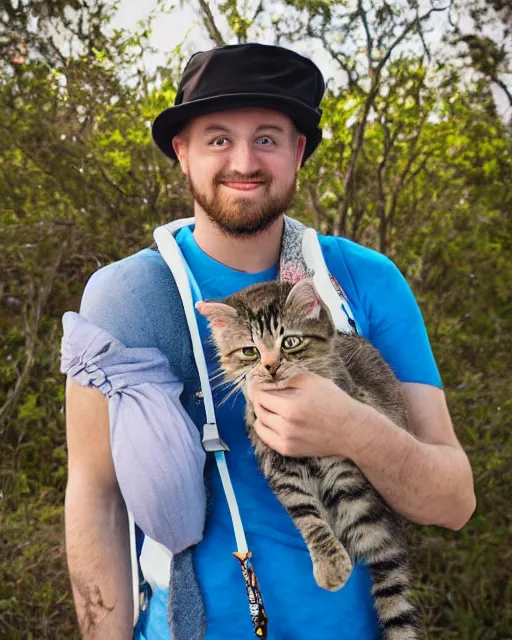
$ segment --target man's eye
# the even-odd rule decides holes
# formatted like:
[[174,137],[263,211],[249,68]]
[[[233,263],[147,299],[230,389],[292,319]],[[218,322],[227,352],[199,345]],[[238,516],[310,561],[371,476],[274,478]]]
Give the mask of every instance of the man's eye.
[[286,350],[294,350],[303,345],[304,341],[303,337],[295,336],[288,336],[283,340],[282,344],[282,348]]
[[217,138],[210,144],[213,144],[213,146],[224,146],[228,143],[228,139],[226,138]]
[[264,146],[268,146],[272,144],[273,144],[273,140],[268,137],[263,137],[259,139],[258,138],[258,143],[263,145]]
[[259,357],[259,353],[257,348],[252,346],[248,347],[245,347],[241,349],[241,354],[244,360],[245,359],[250,360],[254,360],[258,358]]

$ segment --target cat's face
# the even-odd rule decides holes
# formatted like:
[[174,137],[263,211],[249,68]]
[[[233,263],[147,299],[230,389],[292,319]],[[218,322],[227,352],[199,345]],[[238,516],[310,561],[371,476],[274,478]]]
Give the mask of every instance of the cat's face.
[[303,280],[295,285],[273,282],[252,286],[231,296],[221,303],[213,302],[200,302],[195,306],[201,314],[208,318],[226,380],[242,388],[249,379],[254,378],[261,382],[280,382],[302,372],[307,371],[330,377],[332,366],[333,340],[335,331],[329,312],[321,302],[311,280]]

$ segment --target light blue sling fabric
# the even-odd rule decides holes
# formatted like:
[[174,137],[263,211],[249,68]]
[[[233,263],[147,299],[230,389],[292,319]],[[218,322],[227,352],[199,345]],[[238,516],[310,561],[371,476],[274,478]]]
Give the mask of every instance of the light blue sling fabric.
[[205,454],[202,448],[198,429],[179,401],[184,386],[171,371],[168,359],[156,348],[129,348],[79,314],[68,312],[63,316],[64,336],[62,343],[62,370],[82,386],[93,385],[109,398],[110,437],[115,471],[122,494],[137,523],[143,523],[145,533],[162,544],[175,554],[202,540],[206,502],[203,478]]

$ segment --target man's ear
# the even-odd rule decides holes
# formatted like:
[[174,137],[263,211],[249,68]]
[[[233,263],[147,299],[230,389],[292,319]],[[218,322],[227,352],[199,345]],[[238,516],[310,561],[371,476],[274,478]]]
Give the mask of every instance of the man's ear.
[[301,168],[302,164],[302,159],[304,154],[306,143],[306,137],[302,134],[298,134],[297,138],[296,157],[296,169],[297,171]]
[[186,136],[179,134],[174,137],[172,141],[172,145],[177,157],[183,172],[186,176],[188,173],[188,157],[187,159],[188,141]]

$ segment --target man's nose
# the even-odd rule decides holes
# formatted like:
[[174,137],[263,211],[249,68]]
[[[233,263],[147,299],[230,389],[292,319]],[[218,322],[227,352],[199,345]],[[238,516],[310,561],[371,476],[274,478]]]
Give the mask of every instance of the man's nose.
[[243,175],[248,175],[259,169],[260,167],[256,152],[253,146],[250,142],[238,142],[232,149],[230,161],[230,169],[233,171]]

